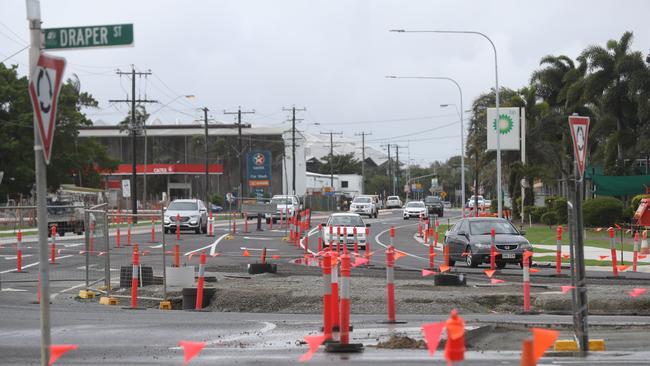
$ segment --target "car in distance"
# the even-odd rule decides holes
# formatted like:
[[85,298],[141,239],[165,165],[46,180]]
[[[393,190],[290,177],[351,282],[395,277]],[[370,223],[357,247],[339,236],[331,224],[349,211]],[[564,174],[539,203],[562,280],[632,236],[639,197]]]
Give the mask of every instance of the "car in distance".
[[[467,203],[466,202],[466,207],[470,208],[474,208],[475,202],[475,197],[473,194],[469,199]],[[483,196],[479,195],[478,198],[478,202],[479,208],[484,207],[485,203]]]
[[177,225],[177,216],[181,217],[180,218],[179,228],[182,230],[193,230],[198,234],[207,232],[207,209],[201,200],[195,199],[179,199],[171,202],[164,212],[164,232],[166,233],[173,232]]
[[444,208],[447,209],[451,209],[452,207],[451,202],[449,201],[443,201]]
[[356,196],[351,203],[349,208],[349,212],[367,216],[370,218],[374,217],[377,218],[378,216],[378,207],[374,201],[372,196]]
[[[354,243],[357,242],[359,249],[365,249],[367,239],[365,233],[365,229],[371,225],[365,223],[359,214],[353,213],[333,213],[323,225],[323,237],[324,241],[323,245],[329,245],[330,241],[336,246],[337,240],[341,244],[347,245],[348,249],[354,249]],[[356,227],[356,238],[354,232]],[[330,226],[332,232],[330,235]]]
[[276,205],[276,212],[273,214],[268,213],[264,215],[267,223],[270,223],[271,219],[275,224],[282,216],[282,220],[286,220],[287,216],[291,217],[295,215],[300,209],[300,202],[297,196],[289,195],[275,195],[271,198],[270,203]]
[[394,208],[400,208],[402,207],[402,203],[400,198],[397,196],[388,196],[386,200],[386,207],[387,209]]
[[486,218],[472,217],[459,220],[445,235],[444,242],[449,246],[450,260],[450,265],[454,265],[456,261],[465,261],[468,267],[476,267],[481,264],[490,262],[491,238],[491,229],[495,229],[496,264],[497,268],[503,268],[509,263],[515,263],[522,266],[524,250],[532,251],[533,247],[524,236],[525,232],[518,231],[508,220],[499,218]]
[[424,201],[424,203],[426,207],[429,214],[430,215],[436,215],[439,217],[443,217],[444,215],[444,206],[443,201],[439,198],[441,197],[433,196],[427,196]]
[[407,202],[403,210],[403,215],[404,221],[412,217],[417,218],[421,217],[426,218],[428,217],[428,212],[424,202],[420,201],[411,201]]

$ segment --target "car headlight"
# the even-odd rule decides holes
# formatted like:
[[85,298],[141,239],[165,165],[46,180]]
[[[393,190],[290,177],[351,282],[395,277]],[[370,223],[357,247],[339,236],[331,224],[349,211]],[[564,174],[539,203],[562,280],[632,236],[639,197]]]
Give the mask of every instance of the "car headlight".
[[491,243],[476,243],[475,246],[479,249],[489,249],[491,247]]
[[528,243],[520,243],[519,246],[521,249],[526,250],[532,250],[533,248],[532,244]]

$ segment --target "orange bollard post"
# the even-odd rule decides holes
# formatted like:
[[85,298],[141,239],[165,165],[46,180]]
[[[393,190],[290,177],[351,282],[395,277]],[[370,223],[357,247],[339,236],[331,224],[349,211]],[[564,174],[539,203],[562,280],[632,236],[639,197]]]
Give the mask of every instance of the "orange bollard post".
[[608,230],[610,238],[610,247],[611,255],[612,267],[613,275],[614,277],[618,277],[617,259],[616,255],[615,238],[615,233],[614,228],[609,228]]
[[331,278],[332,274],[331,267],[331,259],[330,252],[326,252],[324,255],[323,266],[323,279],[324,283],[323,294],[323,333],[327,341],[332,339],[332,298],[332,289]]
[[304,247],[304,255],[306,258],[309,254],[309,236],[307,235],[306,234],[303,241]]
[[127,246],[131,246],[132,240],[132,216],[129,215],[127,218],[128,227],[127,228]]
[[205,251],[201,251],[200,260],[198,277],[197,288],[196,303],[195,310],[201,310],[203,307],[204,277],[205,273],[206,256]]
[[388,318],[387,323],[396,323],[396,313],[394,293],[394,248],[391,244],[386,251],[386,278],[387,300],[387,316]]
[[180,268],[180,247],[178,243],[174,246],[175,265],[176,268]]
[[211,210],[209,214],[208,225],[208,235],[209,237],[213,237],[214,235],[214,219],[212,211]]
[[496,258],[497,252],[496,254],[495,239],[495,229],[491,228],[490,234],[491,236],[490,257],[490,269],[495,271],[496,267]]
[[394,245],[395,230],[394,226],[391,226],[390,229],[389,234],[390,232],[389,242],[389,246],[393,247]]
[[22,272],[22,233],[20,229],[19,230],[17,234],[17,254],[16,258],[17,262],[17,272]]
[[337,227],[337,240],[336,251],[337,255],[340,255],[341,249],[341,228],[339,224]]
[[428,255],[429,263],[429,268],[430,270],[434,270],[435,266],[434,260],[435,258],[435,253],[433,244],[430,243],[429,246],[429,251]]
[[649,254],[649,250],[647,238],[647,230],[643,230],[642,235],[641,246],[640,253],[645,255]]
[[557,275],[561,274],[561,268],[562,252],[561,243],[563,231],[562,225],[557,227],[556,238],[556,273]]
[[341,289],[340,312],[340,344],[349,344],[350,318],[350,267],[351,269],[349,253],[344,253],[341,258]]
[[262,251],[261,258],[261,263],[264,264],[266,263],[267,249],[265,246]]
[[635,231],[634,236],[633,258],[633,272],[637,272],[638,251],[639,247],[639,238],[638,231]]
[[133,263],[132,267],[131,296],[131,308],[133,309],[137,308],[138,285],[139,279],[139,259],[138,248],[136,244],[133,250]]
[[445,359],[450,362],[458,362],[464,360],[465,344],[464,339],[464,328],[465,324],[463,319],[458,314],[455,309],[451,311],[451,317],[446,321],[445,326],[448,336],[444,351]]
[[418,237],[423,237],[423,231],[422,222],[423,218],[421,214],[419,217],[418,232]]
[[180,240],[180,223],[181,217],[180,219],[180,214],[177,213],[176,218],[176,240]]
[[50,263],[52,264],[56,264],[56,239],[57,229],[55,225],[53,225],[51,229],[51,244]]
[[332,327],[334,331],[340,331],[339,324],[339,289],[338,282],[339,278],[338,273],[338,264],[337,255],[335,252],[331,258],[331,311]]
[[532,253],[525,249],[523,256],[522,265],[523,263],[523,284],[524,306],[524,313],[530,313],[530,275],[529,271],[530,261],[530,257],[532,257]]
[[152,243],[156,241],[155,234],[155,219],[153,216],[151,219],[151,241]]
[[434,248],[437,247],[439,238],[439,233],[436,231],[433,236],[434,242]]
[[357,229],[356,227],[353,227],[354,244],[354,252],[355,256],[358,256],[359,254],[358,240]]
[[94,253],[94,238],[95,226],[95,222],[90,222],[89,227],[90,231],[89,240],[89,252],[90,254]]
[[334,239],[333,231],[333,227],[330,223],[329,228],[329,249],[331,252],[334,248],[333,247],[333,237]]
[[369,227],[366,227],[365,230],[366,241],[364,249],[364,256],[367,261],[368,261],[366,265],[370,267],[370,253],[371,249],[370,238],[370,232]]
[[522,343],[522,355],[521,359],[520,366],[535,366],[536,364],[534,356],[534,344],[532,339],[525,339]]
[[[429,227],[429,233],[428,238],[430,243],[433,243],[434,237],[434,231],[433,227]],[[435,246],[437,246],[437,241],[436,239]]]
[[273,229],[273,217],[272,214],[269,220],[269,231],[272,231]]
[[121,219],[118,212],[117,216],[115,216],[115,221],[117,226],[116,239],[116,248],[120,248],[121,246]]

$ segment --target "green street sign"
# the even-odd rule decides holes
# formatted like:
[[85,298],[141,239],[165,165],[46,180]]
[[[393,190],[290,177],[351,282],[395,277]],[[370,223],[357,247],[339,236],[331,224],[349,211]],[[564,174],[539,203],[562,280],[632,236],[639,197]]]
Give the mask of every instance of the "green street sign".
[[119,24],[117,25],[110,25],[88,26],[60,28],[49,28],[43,30],[44,36],[44,49],[68,49],[92,47],[128,46],[133,44],[133,24]]

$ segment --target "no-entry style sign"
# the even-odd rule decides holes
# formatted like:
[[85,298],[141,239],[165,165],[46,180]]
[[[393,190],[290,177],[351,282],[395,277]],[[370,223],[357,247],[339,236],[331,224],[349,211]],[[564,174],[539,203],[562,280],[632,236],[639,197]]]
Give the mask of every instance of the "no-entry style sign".
[[58,97],[66,62],[64,58],[56,57],[41,53],[29,84],[29,92],[37,122],[37,128],[40,138],[42,148],[46,164],[49,164],[55,126],[56,112]]
[[573,142],[574,150],[574,155],[578,165],[578,171],[581,178],[584,174],[587,151],[589,124],[590,120],[589,117],[575,116],[569,116],[569,124]]

